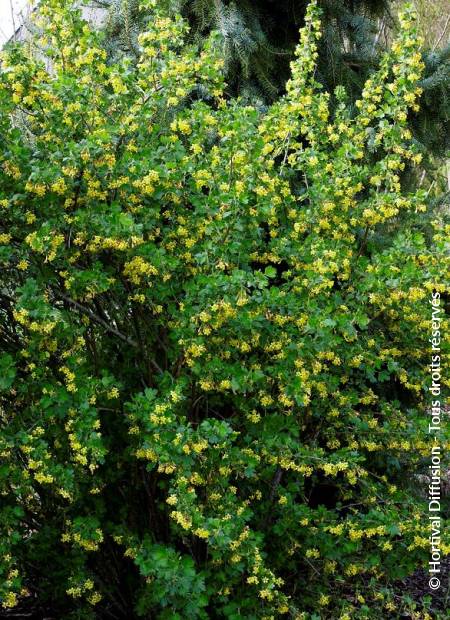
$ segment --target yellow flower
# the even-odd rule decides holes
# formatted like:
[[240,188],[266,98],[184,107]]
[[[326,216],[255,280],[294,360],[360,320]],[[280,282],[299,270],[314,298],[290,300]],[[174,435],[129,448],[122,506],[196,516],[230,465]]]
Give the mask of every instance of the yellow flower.
[[188,530],[192,525],[192,521],[190,518],[179,511],[172,511],[170,514],[171,518],[175,520],[176,522],[182,526],[182,528]]
[[191,133],[192,131],[190,124],[185,120],[179,120],[178,123],[178,130],[182,133],[187,135]]
[[124,275],[129,278],[132,283],[136,284],[140,284],[142,278],[146,276],[153,275],[158,275],[158,270],[154,266],[149,263],[143,258],[139,256],[135,256],[130,262],[125,263],[123,271]]
[[52,191],[60,195],[63,195],[67,190],[67,186],[63,177],[60,178],[56,180],[51,186]]
[[8,592],[4,597],[2,603],[2,607],[7,608],[12,608],[16,606],[18,601],[17,600],[17,594],[13,592]]
[[307,549],[305,554],[307,558],[316,558],[320,557],[320,553],[319,553],[318,549],[314,548],[309,548],[311,549]]
[[109,399],[115,399],[119,397],[119,391],[117,387],[113,387],[108,393],[107,395]]
[[102,595],[98,592],[94,592],[87,598],[88,602],[92,605],[96,605],[102,598]]

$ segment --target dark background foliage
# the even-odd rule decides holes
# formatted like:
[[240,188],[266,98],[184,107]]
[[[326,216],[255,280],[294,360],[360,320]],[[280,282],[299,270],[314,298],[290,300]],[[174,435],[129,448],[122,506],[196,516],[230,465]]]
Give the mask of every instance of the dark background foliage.
[[[203,40],[211,30],[218,30],[226,67],[229,96],[239,96],[252,103],[264,106],[273,101],[283,93],[298,36],[298,30],[303,25],[307,2],[303,0],[192,0],[172,0],[173,11],[180,10],[191,26],[191,38],[196,41]],[[376,68],[396,26],[395,14],[398,6],[390,0],[322,0],[324,34],[319,50],[317,77],[328,92],[333,92],[337,85],[344,85],[352,99],[357,98],[368,75]],[[419,114],[411,114],[411,124],[416,138],[431,154],[443,157],[448,149],[449,123],[449,64],[450,46],[445,46],[441,49],[430,49],[430,42],[425,40],[423,56],[426,66],[424,78],[421,85],[424,90]],[[107,30],[111,54],[123,53],[138,56],[137,34],[145,27],[147,17],[144,11],[140,11],[138,0],[100,0],[97,4],[109,9]]]

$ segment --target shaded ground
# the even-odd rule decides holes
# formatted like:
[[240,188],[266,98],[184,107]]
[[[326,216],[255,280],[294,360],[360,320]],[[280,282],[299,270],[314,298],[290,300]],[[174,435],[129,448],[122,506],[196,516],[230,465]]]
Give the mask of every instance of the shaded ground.
[[415,601],[420,604],[428,599],[430,600],[430,613],[442,618],[450,618],[450,556],[442,559],[441,567],[442,573],[438,575],[441,585],[439,589],[434,591],[429,587],[429,583],[430,576],[427,570],[421,569],[417,570],[414,574],[402,581],[403,591],[399,583],[399,589],[401,594],[408,594]]
[[[440,579],[441,587],[434,593],[429,586],[429,573],[423,569],[417,570],[414,574],[402,581],[397,582],[396,589],[400,598],[409,595],[411,599],[417,603],[419,609],[427,609],[432,617],[445,620],[450,618],[450,557],[442,559]],[[63,620],[63,619],[40,607],[36,600],[31,597],[23,600],[19,606],[11,610],[0,610],[0,619],[9,620]],[[408,620],[409,615],[401,615],[401,620]]]

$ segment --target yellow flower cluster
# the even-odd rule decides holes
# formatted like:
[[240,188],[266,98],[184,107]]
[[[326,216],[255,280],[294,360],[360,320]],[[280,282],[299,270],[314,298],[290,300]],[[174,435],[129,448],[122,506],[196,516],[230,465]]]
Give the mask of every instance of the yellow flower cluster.
[[158,270],[151,264],[146,261],[143,257],[139,256],[135,256],[131,261],[125,263],[123,271],[124,275],[133,283],[139,285],[144,277],[154,275],[152,276],[158,275]]

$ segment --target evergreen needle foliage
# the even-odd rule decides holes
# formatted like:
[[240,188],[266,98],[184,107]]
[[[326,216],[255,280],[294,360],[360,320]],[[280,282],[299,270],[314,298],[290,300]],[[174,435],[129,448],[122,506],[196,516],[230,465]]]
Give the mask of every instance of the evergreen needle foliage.
[[[263,105],[272,102],[283,93],[290,74],[290,65],[298,40],[298,29],[303,25],[307,2],[290,0],[234,0],[164,0],[173,12],[181,11],[190,24],[190,37],[201,42],[213,29],[219,33],[218,41],[225,64],[228,96],[239,96],[249,103]],[[318,49],[317,78],[331,94],[338,85],[344,85],[353,101],[359,96],[366,79],[378,65],[386,42],[380,31],[395,29],[395,19],[391,16],[391,0],[322,0],[323,36]],[[448,153],[450,76],[447,52],[430,52],[425,49],[423,53],[426,66],[422,87],[424,91],[419,114],[410,119],[417,140],[432,153],[441,157]],[[149,14],[139,6],[139,0],[97,0],[98,5],[109,7],[108,41],[110,54],[125,53],[136,54],[138,34],[149,20]]]

